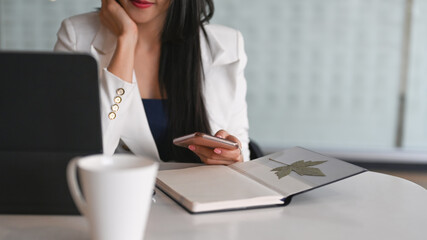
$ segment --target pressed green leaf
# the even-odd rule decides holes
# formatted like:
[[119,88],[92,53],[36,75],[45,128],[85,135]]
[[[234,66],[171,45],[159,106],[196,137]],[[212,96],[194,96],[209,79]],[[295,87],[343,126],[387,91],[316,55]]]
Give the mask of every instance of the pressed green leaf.
[[328,162],[326,161],[307,161],[305,165],[306,167],[313,166],[321,164],[325,162]]
[[[288,175],[293,171],[302,176],[326,176],[320,169],[311,167],[309,166],[313,166],[321,164],[327,161],[309,161],[299,160],[289,165],[272,169],[278,177],[278,179],[280,179]],[[277,162],[279,162],[273,159],[269,159]]]
[[283,167],[278,167],[271,170],[272,171],[278,171],[282,170]]
[[320,169],[316,168],[307,167],[304,167],[300,168],[293,168],[293,172],[294,171],[297,173],[302,176],[306,175],[307,176],[326,176]]
[[292,170],[292,167],[290,166],[282,166],[284,167],[279,167],[272,170],[270,171],[276,171],[275,173],[278,177],[278,179],[280,179],[290,174]]
[[304,160],[299,160],[301,161],[297,161],[291,164],[292,167],[304,167],[305,165]]
[[300,160],[300,161],[295,162],[290,165],[297,168],[302,167],[306,167],[318,165],[327,161],[310,161],[304,162],[304,160]]

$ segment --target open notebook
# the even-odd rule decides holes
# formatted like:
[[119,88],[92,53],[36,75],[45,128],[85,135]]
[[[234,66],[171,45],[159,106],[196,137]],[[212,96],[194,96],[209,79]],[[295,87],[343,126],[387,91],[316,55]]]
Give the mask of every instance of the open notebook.
[[282,205],[288,204],[293,196],[360,173],[367,170],[352,164],[298,147],[295,147],[247,162],[226,166],[220,165],[212,166],[208,165],[183,169],[159,171],[157,178],[157,186],[191,213],[207,212]]

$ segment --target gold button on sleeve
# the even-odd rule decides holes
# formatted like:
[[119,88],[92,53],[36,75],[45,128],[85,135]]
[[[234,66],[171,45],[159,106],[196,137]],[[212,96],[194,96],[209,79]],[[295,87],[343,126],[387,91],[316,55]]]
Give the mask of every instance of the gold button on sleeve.
[[120,88],[116,90],[117,95],[121,96],[124,95],[125,91],[123,88]]
[[117,112],[119,110],[119,106],[116,104],[115,104],[111,106],[111,110],[114,112]]
[[116,113],[112,112],[111,111],[108,115],[109,119],[112,120],[116,118]]
[[120,96],[116,96],[114,99],[114,102],[118,104],[119,103],[121,103],[122,99]]

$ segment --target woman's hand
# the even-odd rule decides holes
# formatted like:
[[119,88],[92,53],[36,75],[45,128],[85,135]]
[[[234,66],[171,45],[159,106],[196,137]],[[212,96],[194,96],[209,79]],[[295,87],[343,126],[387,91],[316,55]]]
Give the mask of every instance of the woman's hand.
[[134,65],[135,49],[138,39],[138,29],[136,24],[129,16],[121,5],[115,0],[102,0],[102,5],[99,14],[101,23],[117,36],[117,45],[113,56],[107,69],[113,74],[127,82],[132,83],[132,76]]
[[115,0],[102,0],[101,8],[99,14],[100,19],[102,24],[112,31],[118,38],[123,38],[125,37],[134,38],[136,44],[137,36],[138,31],[136,23],[131,19],[122,6]]
[[196,154],[197,154],[202,161],[206,164],[214,165],[215,164],[225,165],[229,165],[234,163],[243,161],[243,157],[241,153],[241,144],[239,140],[234,136],[230,134],[224,130],[219,130],[214,136],[218,137],[235,142],[239,143],[239,148],[232,150],[221,148],[217,148],[213,149],[199,145],[189,145],[188,148]]

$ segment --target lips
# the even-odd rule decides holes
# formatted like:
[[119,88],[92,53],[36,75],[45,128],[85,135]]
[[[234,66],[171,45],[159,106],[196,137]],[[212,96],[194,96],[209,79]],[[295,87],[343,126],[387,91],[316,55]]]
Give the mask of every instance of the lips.
[[153,3],[148,1],[142,0],[131,0],[131,2],[135,7],[140,8],[148,8],[155,4]]

